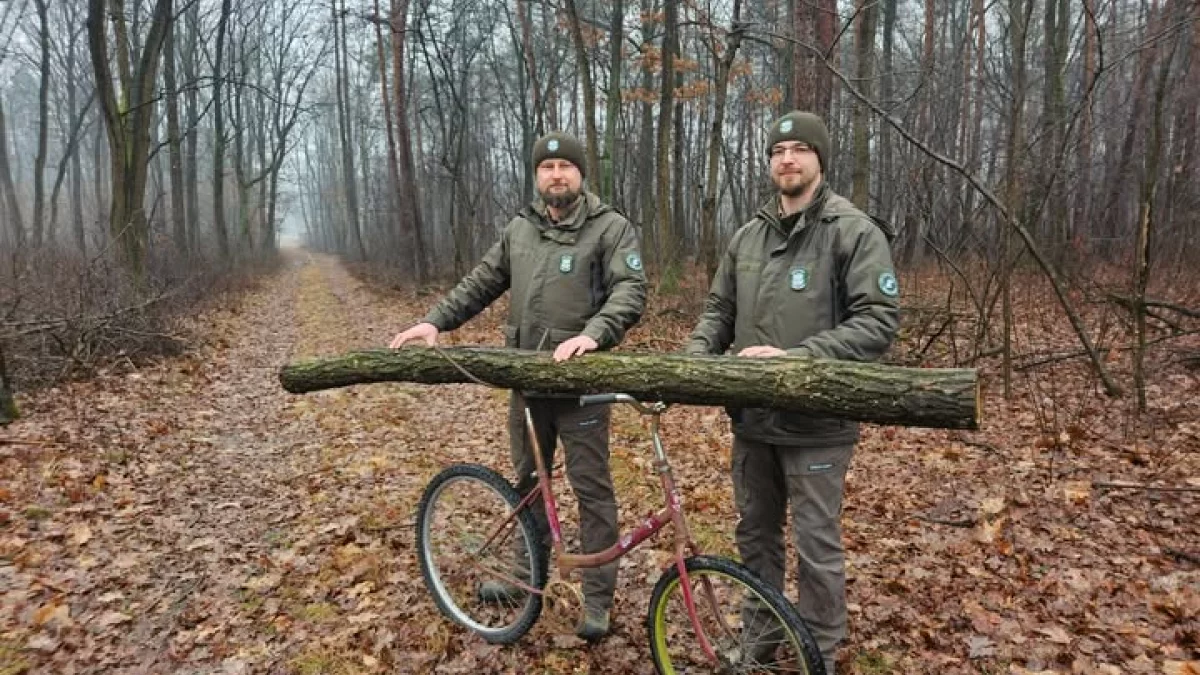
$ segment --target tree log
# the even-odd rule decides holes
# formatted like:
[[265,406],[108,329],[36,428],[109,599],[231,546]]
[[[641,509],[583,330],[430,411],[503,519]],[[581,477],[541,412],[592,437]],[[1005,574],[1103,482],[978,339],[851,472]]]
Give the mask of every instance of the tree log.
[[773,408],[882,424],[957,429],[978,429],[980,391],[975,369],[918,369],[870,363],[801,358],[748,358],[616,352],[593,353],[556,364],[548,353],[509,349],[460,347],[435,349],[370,350],[351,352],[337,357],[293,363],[282,368],[279,380],[288,392],[299,393],[372,382],[395,381],[434,384],[478,381],[498,387],[550,394],[585,394],[623,392],[641,399],[686,404]]

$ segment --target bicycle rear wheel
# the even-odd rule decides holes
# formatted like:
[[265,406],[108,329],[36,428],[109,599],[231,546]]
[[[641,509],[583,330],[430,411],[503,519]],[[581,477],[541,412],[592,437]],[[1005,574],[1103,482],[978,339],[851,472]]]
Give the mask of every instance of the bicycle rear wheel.
[[[522,590],[512,582],[518,581],[540,590],[545,584],[545,559],[537,542],[536,527],[531,513],[526,508],[509,518],[520,502],[519,494],[501,475],[483,466],[460,464],[445,469],[428,484],[417,509],[416,538],[420,566],[424,582],[442,613],[454,622],[479,634],[488,642],[502,644],[513,643],[527,632],[537,619],[542,609],[542,595]],[[509,593],[495,593],[496,584],[509,589]],[[486,583],[493,590],[480,592]]]
[[655,668],[662,675],[709,673],[798,673],[804,675],[824,675],[824,664],[814,639],[790,602],[778,591],[768,586],[742,565],[725,558],[697,556],[685,560],[692,597],[701,630],[716,653],[714,658],[705,653],[686,606],[679,570],[674,566],[666,570],[655,586],[650,602],[647,625]]

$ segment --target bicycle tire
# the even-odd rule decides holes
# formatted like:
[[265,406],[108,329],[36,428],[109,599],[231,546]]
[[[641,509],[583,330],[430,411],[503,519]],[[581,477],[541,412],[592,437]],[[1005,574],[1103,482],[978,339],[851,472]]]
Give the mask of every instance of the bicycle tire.
[[[508,601],[484,600],[478,591],[482,582],[500,580],[491,568],[521,579],[528,570],[528,585],[541,590],[546,582],[546,562],[537,542],[535,521],[528,509],[523,509],[508,523],[505,533],[493,540],[487,551],[480,548],[521,500],[515,489],[498,473],[482,465],[458,464],[447,468],[434,477],[426,487],[418,506],[416,520],[416,543],[423,580],[442,614],[452,621],[478,634],[491,644],[509,644],[521,638],[537,620],[542,610],[542,594],[521,592],[520,597]],[[511,543],[514,532],[518,538],[515,545]],[[481,569],[476,560],[490,569]]]
[[[692,675],[696,673],[799,673],[805,675],[826,675],[818,645],[795,609],[782,593],[766,584],[741,564],[725,558],[696,555],[685,560],[696,610],[702,629],[717,652],[720,662],[715,664],[701,647],[682,598],[680,570],[674,564],[660,577],[653,591],[647,616],[647,628],[654,665],[660,675]],[[719,606],[714,613],[703,582],[709,581]],[[746,630],[746,624],[753,624],[757,629]],[[722,630],[722,624],[737,634]],[[780,627],[782,631],[774,631],[769,625]],[[775,633],[764,638],[767,631]]]

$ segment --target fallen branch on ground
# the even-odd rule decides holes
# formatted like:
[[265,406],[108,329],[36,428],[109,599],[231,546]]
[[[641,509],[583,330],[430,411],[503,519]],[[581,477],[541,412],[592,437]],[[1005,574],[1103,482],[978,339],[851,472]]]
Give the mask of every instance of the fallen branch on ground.
[[1190,486],[1159,486],[1144,484],[1125,482],[1093,481],[1092,488],[1121,489],[1172,492],[1200,492],[1200,487]]

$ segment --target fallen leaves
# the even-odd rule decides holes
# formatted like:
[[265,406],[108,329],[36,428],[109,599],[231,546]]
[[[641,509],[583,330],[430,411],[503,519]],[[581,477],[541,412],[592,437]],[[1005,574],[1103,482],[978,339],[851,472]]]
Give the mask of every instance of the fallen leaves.
[[[28,415],[8,430],[39,443],[0,442],[0,672],[103,672],[149,664],[145,672],[566,673],[651,675],[643,614],[652,584],[672,558],[668,540],[646,544],[622,561],[612,637],[587,648],[570,632],[571,612],[547,617],[515,646],[496,647],[443,621],[424,587],[413,554],[412,511],[426,480],[451,461],[483,462],[509,476],[505,392],[470,386],[373,385],[296,398],[279,391],[275,367],[296,357],[379,345],[424,313],[433,295],[375,296],[326,257],[285,271],[242,298],[238,313],[217,308],[200,322],[215,349],[141,370],[137,379],[112,375],[65,385],[25,404]],[[848,479],[844,524],[852,608],[847,656],[852,675],[1003,672],[1013,675],[1149,673],[1197,675],[1195,617],[1200,615],[1200,576],[1187,556],[1200,538],[1198,495],[1093,489],[1105,480],[1200,486],[1196,455],[1185,452],[1200,429],[1180,402],[1199,395],[1194,376],[1168,380],[1151,403],[1177,417],[1152,439],[1137,437],[1121,409],[1089,393],[1084,376],[1063,368],[1055,392],[1032,393],[1008,406],[988,395],[985,427],[968,438],[930,430],[866,427]],[[719,409],[680,406],[663,418],[663,431],[694,535],[708,551],[736,554],[727,419]],[[613,463],[622,517],[631,526],[660,504],[641,419],[618,411],[613,424]],[[687,335],[687,312],[653,313],[628,338],[647,350]],[[447,336],[448,343],[496,343],[503,318],[502,305]],[[577,537],[574,498],[563,479],[557,483],[568,538]],[[1078,422],[1049,424],[1035,414],[1037,405],[1070,406]],[[1026,383],[1031,391],[1046,384],[1032,373]]]

